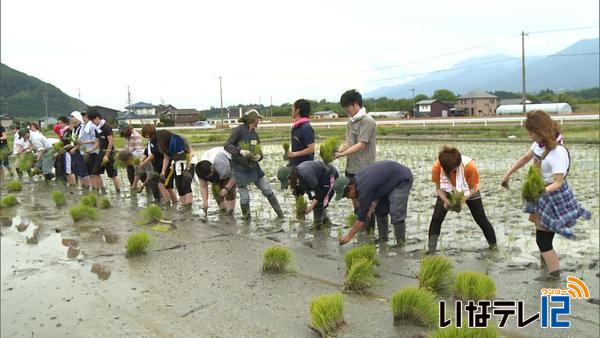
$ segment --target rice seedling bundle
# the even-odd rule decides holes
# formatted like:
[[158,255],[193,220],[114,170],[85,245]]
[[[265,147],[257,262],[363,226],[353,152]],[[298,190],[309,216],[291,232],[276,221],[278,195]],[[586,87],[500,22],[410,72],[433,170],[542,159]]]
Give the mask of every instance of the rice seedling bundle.
[[465,300],[472,300],[476,301],[483,300],[489,300],[495,298],[496,288],[495,283],[489,276],[479,272],[469,271],[464,272],[457,273],[454,287],[454,292],[456,297]]
[[335,293],[333,294],[325,294],[311,300],[310,306],[311,328],[321,335],[323,337],[330,335],[335,332],[338,328],[344,324],[344,319],[343,312],[344,308],[343,303],[343,297],[341,293]]
[[348,291],[361,292],[365,290],[371,286],[375,278],[375,270],[373,265],[373,261],[365,257],[363,257],[353,262],[351,267],[346,276],[346,280],[344,284],[344,289]]
[[53,201],[54,201],[56,206],[59,207],[66,205],[66,198],[63,192],[59,191],[53,191],[52,196]]
[[5,207],[12,207],[19,203],[18,202],[17,197],[13,194],[9,194],[5,196],[0,200],[0,206]]
[[344,260],[346,268],[346,273],[348,273],[355,262],[363,258],[365,258],[370,261],[373,265],[377,264],[376,249],[374,245],[368,244],[356,247],[348,251],[344,256]]
[[263,254],[263,271],[273,273],[279,273],[285,271],[291,260],[292,255],[288,248],[278,246],[273,246],[266,249]]
[[450,290],[454,282],[454,267],[451,260],[443,256],[425,256],[421,262],[418,280],[419,278],[419,287],[432,292],[439,293],[437,294]]
[[145,252],[150,243],[150,237],[147,233],[143,232],[138,232],[130,235],[127,241],[126,247],[126,251],[128,256],[134,256],[139,255]]
[[79,204],[69,209],[70,216],[72,217],[73,221],[77,222],[82,220],[86,218],[93,220],[97,220],[97,209],[93,207],[87,205],[81,204]]
[[435,294],[425,289],[413,287],[406,287],[393,294],[391,301],[392,310],[395,324],[401,321],[409,320],[419,325],[428,326],[432,326],[438,321],[438,303]]
[[319,150],[319,154],[322,160],[327,164],[331,163],[335,158],[335,153],[339,147],[340,145],[339,139],[336,137],[331,137],[325,140],[325,142],[321,144]]
[[19,181],[14,180],[9,182],[6,185],[7,190],[10,192],[14,192],[21,191],[22,189],[22,183]]
[[527,201],[536,201],[540,197],[544,190],[545,186],[541,172],[540,168],[532,165],[529,170],[522,187],[522,198]]

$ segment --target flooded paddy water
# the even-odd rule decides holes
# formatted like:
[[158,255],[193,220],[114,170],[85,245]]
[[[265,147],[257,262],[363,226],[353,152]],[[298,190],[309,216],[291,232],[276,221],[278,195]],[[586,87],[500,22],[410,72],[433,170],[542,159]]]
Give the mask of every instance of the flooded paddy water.
[[[277,220],[267,201],[256,188],[251,188],[252,221],[242,222],[238,204],[234,216],[220,215],[212,198],[208,217],[200,209],[198,186],[194,185],[195,202],[193,210],[167,209],[162,218],[173,221],[175,229],[152,228],[153,224],[143,225],[139,213],[147,204],[146,194],[132,196],[126,188],[118,195],[107,180],[112,208],[98,210],[98,220],[73,222],[67,211],[83,196],[81,190],[24,179],[24,190],[18,193],[19,205],[1,210],[1,337],[65,337],[151,336],[164,337],[220,336],[269,336],[309,337],[315,334],[308,328],[310,299],[321,294],[339,291],[344,281],[343,254],[355,245],[372,240],[364,233],[353,242],[341,248],[337,243],[338,227],[344,226],[346,216],[351,212],[350,200],[336,202],[327,210],[334,224],[330,229],[311,230],[311,215],[304,221],[295,220],[293,209],[294,199],[289,191],[281,191],[275,172],[283,163],[281,145],[264,144],[265,158],[261,164],[286,213],[286,220]],[[514,174],[508,190],[500,187],[500,177],[529,146],[525,143],[460,143],[455,144],[463,154],[475,159],[481,178],[480,186],[487,215],[496,230],[499,251],[489,252],[483,235],[467,210],[457,213],[449,212],[443,224],[438,249],[454,261],[457,271],[472,270],[488,273],[497,283],[497,299],[520,299],[525,301],[525,313],[539,312],[539,289],[545,287],[565,287],[561,284],[535,281],[546,273],[540,264],[534,229],[521,210],[520,186],[527,169]],[[379,141],[377,159],[393,159],[412,169],[415,180],[409,201],[406,247],[398,248],[391,243],[378,245],[379,264],[377,284],[366,295],[345,295],[345,326],[339,335],[351,337],[376,336],[416,336],[428,333],[426,328],[410,325],[394,326],[389,299],[393,292],[404,286],[416,285],[419,262],[427,246],[427,232],[436,197],[430,171],[440,147],[440,142],[385,142]],[[568,240],[557,236],[553,244],[560,257],[563,276],[573,275],[583,279],[590,288],[593,301],[577,300],[572,302],[571,330],[542,330],[537,322],[524,329],[516,329],[513,319],[501,333],[506,336],[525,337],[541,334],[549,336],[596,337],[599,332],[599,202],[599,145],[578,144],[569,146],[572,162],[568,180],[580,203],[592,212],[592,220],[579,220],[575,230],[578,239]],[[293,271],[282,275],[266,275],[261,272],[262,250],[274,244],[287,246],[293,253]],[[125,258],[125,244],[130,233],[144,230],[152,236],[148,254],[133,258]],[[53,190],[65,191],[68,206],[56,208],[50,196]],[[334,163],[342,173],[344,160]],[[207,148],[196,145],[195,151],[201,152]],[[122,171],[122,186],[128,186]],[[2,185],[1,195],[8,193]]]

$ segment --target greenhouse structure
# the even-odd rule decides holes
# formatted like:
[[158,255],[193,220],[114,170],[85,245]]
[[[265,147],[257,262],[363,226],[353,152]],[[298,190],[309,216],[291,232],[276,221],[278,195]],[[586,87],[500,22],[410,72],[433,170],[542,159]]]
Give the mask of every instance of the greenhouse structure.
[[[541,110],[551,114],[571,114],[572,110],[571,106],[567,103],[544,103],[542,104],[526,104],[526,111]],[[496,114],[499,115],[522,114],[523,108],[521,104],[516,104],[514,105],[503,105],[499,106],[496,110]]]

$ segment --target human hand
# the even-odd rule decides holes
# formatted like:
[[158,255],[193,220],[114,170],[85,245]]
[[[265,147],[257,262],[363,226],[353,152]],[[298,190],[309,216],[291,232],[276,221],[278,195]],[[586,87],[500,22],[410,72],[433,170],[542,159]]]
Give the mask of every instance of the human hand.
[[509,188],[509,181],[510,177],[508,175],[504,175],[501,180],[501,186],[505,188]]
[[102,163],[105,164],[109,162],[109,156],[107,155],[106,154],[103,158]]
[[451,205],[449,202],[450,201],[444,201],[444,205],[443,205],[446,210],[450,210],[452,206]]
[[249,150],[240,150],[240,156],[244,157],[245,158],[249,158],[253,155],[252,154]]
[[337,159],[345,156],[343,153],[344,152],[335,152],[334,156],[336,160]]
[[224,188],[220,190],[219,195],[221,197],[225,197],[227,195],[228,191],[226,188]]
[[258,162],[259,160],[260,162],[261,156],[260,154],[256,154],[251,157],[252,161]]
[[347,243],[352,239],[352,238],[348,236],[350,235],[347,235],[343,236],[343,237],[339,239],[339,245],[343,245]]
[[288,151],[287,154],[287,158],[294,158],[295,156],[294,157],[294,152],[292,151]]

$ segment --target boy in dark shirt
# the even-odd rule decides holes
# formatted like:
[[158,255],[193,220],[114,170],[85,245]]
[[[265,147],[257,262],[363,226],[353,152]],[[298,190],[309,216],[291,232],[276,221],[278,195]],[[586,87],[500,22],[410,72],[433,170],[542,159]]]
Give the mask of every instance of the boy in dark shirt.
[[114,143],[112,127],[103,119],[99,113],[95,112],[88,112],[88,118],[96,127],[96,148],[99,149],[99,154],[100,163],[95,163],[91,174],[95,183],[94,187],[98,189],[103,189],[102,178],[99,176],[105,172],[112,181],[117,193],[120,193],[119,180],[118,182],[117,171],[114,167]]
[[405,242],[405,222],[408,198],[412,187],[413,177],[410,169],[394,161],[384,160],[368,165],[349,180],[346,186],[336,184],[336,199],[343,197],[352,199],[357,205],[355,212],[357,220],[347,235],[340,239],[340,245],[347,244],[364,225],[367,218],[374,213],[377,217],[378,228],[381,242],[388,242],[388,232],[387,215],[390,214],[396,238],[397,243],[401,245]]
[[314,160],[315,144],[315,138],[314,131],[309,121],[310,111],[310,102],[304,99],[299,99],[292,105],[292,117],[294,120],[293,126],[291,132],[291,149],[287,154],[290,165],[294,167],[305,161],[309,161]]

